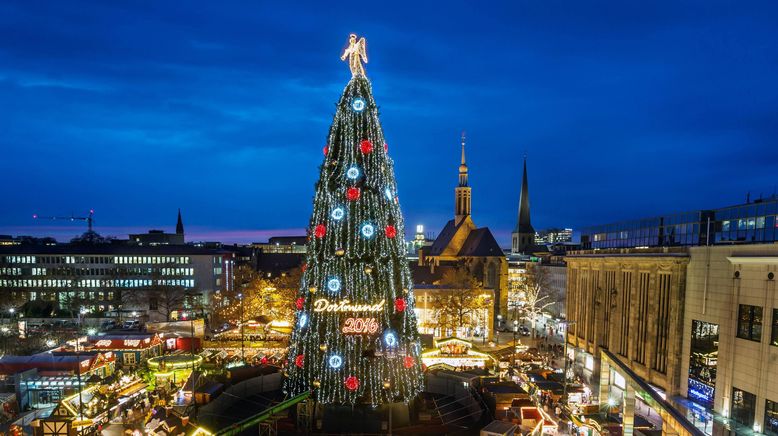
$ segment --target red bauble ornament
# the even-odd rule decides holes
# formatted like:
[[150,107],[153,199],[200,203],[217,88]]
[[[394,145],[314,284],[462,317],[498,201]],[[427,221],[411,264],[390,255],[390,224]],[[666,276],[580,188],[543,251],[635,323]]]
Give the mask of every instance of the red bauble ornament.
[[296,306],[298,310],[301,310],[303,308],[304,302],[304,298],[301,297],[296,300]]
[[366,139],[361,141],[360,145],[360,149],[363,154],[367,154],[373,151],[373,144],[368,140]]
[[386,142],[384,145],[385,152],[388,152],[388,145]]
[[406,356],[404,359],[404,366],[409,369],[414,366],[415,362],[415,360],[414,358],[410,356]]
[[395,237],[397,233],[396,228],[392,225],[387,225],[385,228],[385,233],[388,238],[395,238]]
[[260,363],[263,364],[263,365],[268,363],[268,358],[267,356],[263,356],[260,360]]
[[327,145],[326,144],[323,148],[323,154],[326,156],[328,153],[329,149]]
[[347,189],[346,195],[347,199],[351,201],[355,201],[359,199],[361,195],[361,192],[359,188],[355,187],[351,187]]
[[298,367],[302,368],[304,363],[304,356],[305,355],[301,354],[295,357],[295,365]]
[[307,269],[307,263],[302,263],[301,268],[301,272],[303,272],[304,273]]
[[318,224],[315,228],[314,231],[314,235],[318,238],[323,238],[326,234],[326,226],[322,224]]
[[394,304],[396,311],[401,312],[405,310],[407,306],[407,304],[404,298],[396,298]]
[[359,379],[355,376],[350,376],[346,378],[344,382],[345,386],[348,390],[353,391],[357,390],[359,386]]

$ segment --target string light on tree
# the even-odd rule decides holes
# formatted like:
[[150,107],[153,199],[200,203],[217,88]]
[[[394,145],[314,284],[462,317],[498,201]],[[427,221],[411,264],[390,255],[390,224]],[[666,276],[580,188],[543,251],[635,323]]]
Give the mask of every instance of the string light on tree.
[[365,40],[352,35],[342,59],[348,59],[352,77],[342,92],[326,141],[327,146],[315,191],[310,226],[313,230],[307,247],[306,270],[301,279],[296,321],[289,348],[292,364],[288,366],[283,390],[291,396],[311,391],[315,400],[323,404],[368,404],[373,406],[396,401],[411,402],[422,390],[423,378],[418,360],[420,352],[416,318],[413,309],[412,278],[405,258],[404,223],[399,204],[393,163],[387,153],[376,153],[381,143],[388,151],[370,81],[366,78],[362,64],[367,61]]
[[366,105],[365,100],[360,97],[358,97],[353,99],[351,105],[352,109],[356,112],[362,112],[366,107]]
[[361,195],[361,192],[359,188],[355,187],[351,187],[347,189],[346,195],[347,199],[351,201],[355,201],[359,199]]
[[351,391],[356,391],[359,387],[359,379],[354,376],[350,376],[345,379],[344,383],[347,389]]
[[397,233],[397,232],[395,227],[391,225],[387,225],[385,228],[385,234],[387,238],[395,238]]
[[364,223],[361,227],[360,231],[363,237],[367,239],[368,239],[372,238],[375,234],[375,227],[370,223]]
[[343,362],[343,360],[341,356],[337,354],[334,354],[329,357],[328,362],[329,366],[334,369],[338,369],[342,366]]
[[339,292],[341,289],[341,280],[337,277],[332,277],[328,279],[327,283],[327,287],[330,292],[335,293]]
[[331,217],[335,220],[338,221],[342,220],[345,216],[345,211],[343,207],[338,206],[333,209],[331,213]]
[[357,180],[358,179],[360,175],[360,171],[358,167],[355,165],[353,165],[347,169],[346,175],[349,179],[353,180]]

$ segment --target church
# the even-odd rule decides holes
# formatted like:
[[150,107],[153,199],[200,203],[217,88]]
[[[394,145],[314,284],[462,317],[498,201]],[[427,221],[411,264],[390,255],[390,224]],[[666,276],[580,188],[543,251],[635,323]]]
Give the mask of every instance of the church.
[[[468,179],[468,168],[465,155],[465,137],[463,132],[461,143],[461,163],[459,167],[459,175],[454,197],[454,218],[448,221],[431,246],[422,247],[419,251],[418,264],[412,266],[421,332],[432,333],[424,321],[434,322],[434,303],[436,296],[448,291],[443,279],[447,271],[456,270],[465,271],[479,283],[483,297],[489,295],[489,309],[478,320],[482,327],[472,329],[477,332],[485,330],[487,335],[491,332],[495,318],[499,314],[505,316],[507,312],[508,284],[508,264],[504,253],[489,229],[485,227],[477,227],[473,220],[471,212],[472,197]],[[435,331],[435,335],[445,335],[439,331]]]

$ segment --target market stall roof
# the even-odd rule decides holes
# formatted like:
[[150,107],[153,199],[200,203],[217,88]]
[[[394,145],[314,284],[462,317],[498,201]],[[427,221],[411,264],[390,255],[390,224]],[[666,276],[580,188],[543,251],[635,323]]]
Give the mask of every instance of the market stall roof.
[[523,394],[528,393],[517,384],[513,382],[499,382],[497,383],[491,383],[484,385],[484,389],[492,393],[506,394],[508,393]]
[[74,355],[66,355],[38,354],[30,356],[13,356],[7,355],[0,358],[0,374],[13,374],[31,369],[37,369],[41,371],[61,371],[74,372],[80,368],[80,373],[85,373],[109,360],[107,355],[101,354],[82,355],[78,356]]
[[93,336],[89,336],[88,340],[95,349],[106,350],[141,350],[150,348],[161,344],[163,342],[157,334],[145,334],[143,335],[115,335]]
[[538,381],[533,384],[539,389],[545,391],[550,391],[556,394],[561,394],[564,390],[564,386],[558,382],[550,381]]
[[481,429],[481,433],[486,432],[491,434],[495,434],[504,435],[513,434],[517,427],[517,425],[509,422],[494,420],[489,424]]

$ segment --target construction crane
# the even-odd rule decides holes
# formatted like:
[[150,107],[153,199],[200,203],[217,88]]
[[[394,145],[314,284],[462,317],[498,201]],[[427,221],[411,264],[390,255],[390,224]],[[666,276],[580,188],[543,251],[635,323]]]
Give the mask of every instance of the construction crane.
[[68,220],[72,222],[75,221],[85,221],[88,226],[88,234],[93,232],[94,210],[90,209],[88,216],[84,217],[78,217],[72,214],[70,217],[52,216],[40,216],[37,214],[33,214],[33,219],[52,220]]

